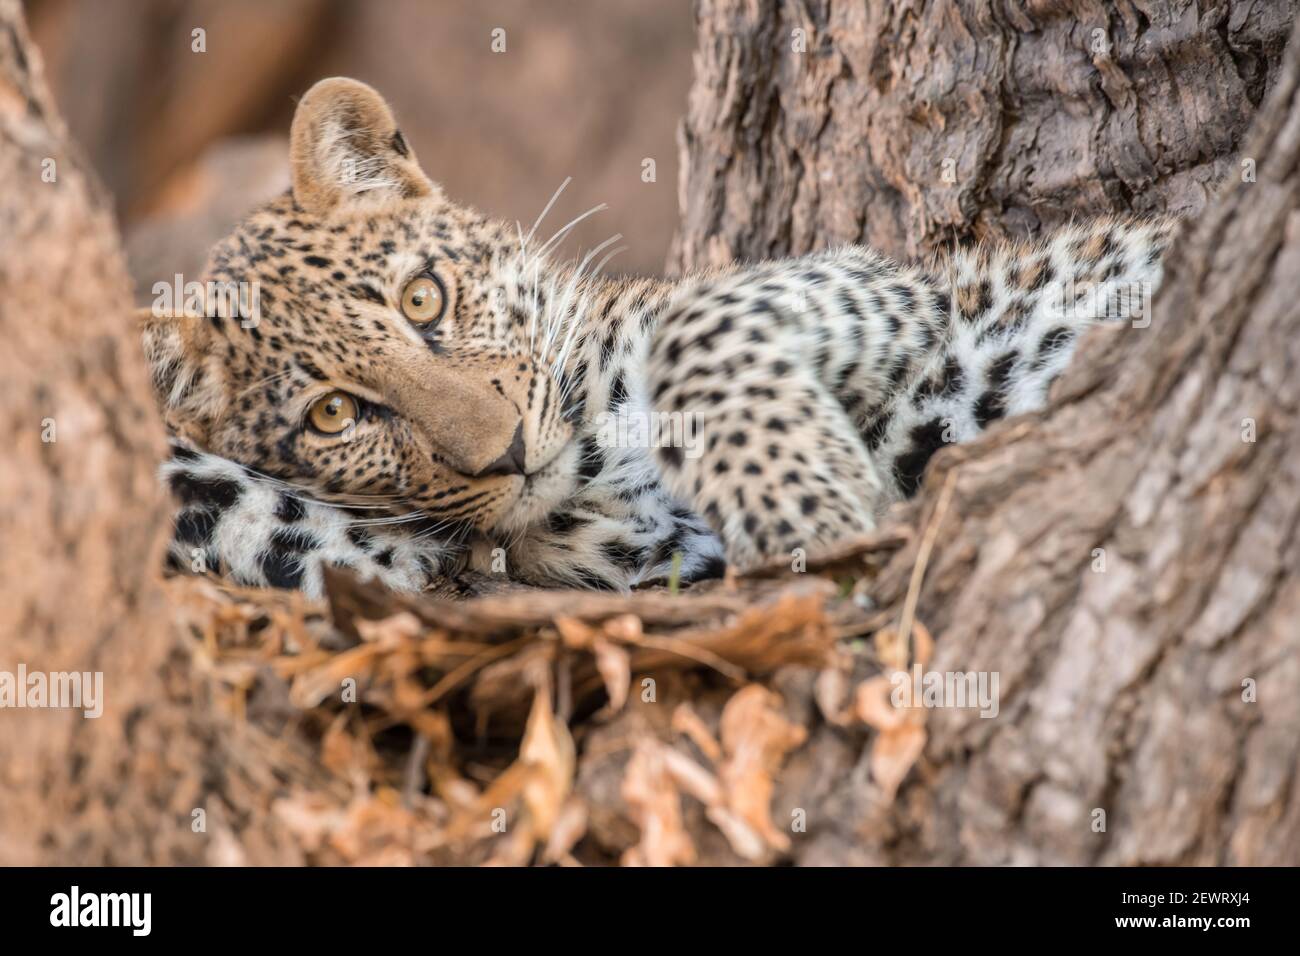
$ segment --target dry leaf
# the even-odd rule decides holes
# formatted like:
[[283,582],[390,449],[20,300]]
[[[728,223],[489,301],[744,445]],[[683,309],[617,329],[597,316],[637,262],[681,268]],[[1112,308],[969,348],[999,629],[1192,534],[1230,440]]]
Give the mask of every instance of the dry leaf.
[[573,740],[566,725],[555,717],[551,707],[549,679],[538,683],[520,750],[519,761],[530,771],[521,791],[528,811],[534,837],[541,842],[547,839],[573,786],[576,756]]
[[778,695],[757,684],[752,684],[736,692],[724,707],[720,722],[720,735],[726,758],[717,773],[728,798],[728,808],[771,846],[786,851],[790,844],[787,835],[774,827],[770,816],[770,807],[774,786],[774,775],[779,769],[787,752],[803,743],[807,735],[806,729],[788,720],[779,708],[781,701]]
[[[928,736],[924,726],[927,713],[923,706],[897,707],[893,701],[894,681],[889,677],[878,675],[860,683],[855,696],[855,713],[859,719],[877,731],[871,746],[870,765],[873,777],[884,791],[887,801],[893,800],[900,785],[923,751]],[[897,672],[909,679],[907,672]]]
[[671,725],[673,731],[687,735],[710,761],[716,764],[722,758],[722,749],[689,702],[683,702],[674,709]]
[[593,644],[596,666],[605,685],[610,701],[603,712],[612,715],[622,710],[628,698],[631,680],[630,656],[627,650],[603,638],[597,638]]
[[574,847],[585,834],[587,825],[587,805],[581,798],[571,797],[564,805],[551,831],[543,853],[543,860],[547,862],[560,862],[566,860]]
[[853,715],[853,710],[849,701],[849,676],[841,667],[824,668],[819,672],[814,685],[814,698],[823,717],[833,725],[843,727],[849,723]]
[[854,703],[854,712],[859,720],[878,731],[884,731],[896,728],[902,725],[907,718],[906,709],[895,707],[892,701],[893,682],[889,676],[877,675],[860,683],[855,694]]
[[898,727],[879,733],[873,742],[870,761],[872,775],[884,791],[887,800],[892,802],[902,781],[923,752],[927,737],[927,732],[921,723],[907,722]]
[[663,745],[648,738],[639,741],[628,763],[621,788],[621,794],[628,805],[632,819],[641,829],[640,843],[624,852],[621,862],[629,866],[660,866],[689,865],[696,860],[696,850],[682,823],[680,795],[665,764]]
[[421,636],[426,628],[415,615],[407,611],[401,611],[393,615],[379,620],[357,620],[356,625],[358,634],[362,641],[392,647],[400,646],[410,639]]
[[600,634],[599,630],[576,618],[565,616],[557,616],[553,621],[565,647],[574,650],[584,650],[589,649]]

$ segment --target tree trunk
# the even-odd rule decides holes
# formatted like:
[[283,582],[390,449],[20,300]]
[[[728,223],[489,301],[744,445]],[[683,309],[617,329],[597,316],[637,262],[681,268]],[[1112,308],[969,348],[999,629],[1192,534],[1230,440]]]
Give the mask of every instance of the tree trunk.
[[970,0],[766,3],[749,0],[697,0],[695,76],[681,138],[681,225],[668,262],[672,271],[802,252],[839,243],[860,242],[899,258],[919,257],[947,241],[1036,232],[1075,217],[1117,212],[1200,211],[1214,182],[1236,169],[1238,144],[1275,74],[1296,8],[1290,0],[1193,4],[1079,2],[1046,4]]
[[191,809],[205,804],[201,783],[220,782],[237,771],[208,772],[225,758],[207,706],[193,707],[191,677],[152,569],[160,567],[159,534],[166,520],[154,470],[163,448],[161,425],[151,399],[130,305],[130,287],[109,200],[70,142],[44,82],[39,54],[29,40],[18,0],[0,0],[0,255],[0,381],[5,382],[4,465],[0,470],[0,673],[102,672],[101,716],[84,717],[85,709],[0,708],[0,865],[185,863],[208,859],[212,843],[191,832]]
[[[1099,4],[1038,16],[975,4],[763,5],[707,0],[699,5],[698,73],[683,136],[685,214],[674,265],[686,269],[730,257],[798,252],[843,240],[863,240],[901,256],[924,252],[946,237],[1035,230],[1073,215],[1196,207],[1212,178],[1238,170],[1175,244],[1149,329],[1099,333],[1085,343],[1046,413],[1001,424],[979,442],[936,455],[919,500],[901,509],[899,522],[935,530],[930,554],[917,534],[873,582],[874,599],[899,616],[921,562],[916,615],[937,641],[930,670],[998,673],[1001,713],[988,721],[969,708],[928,711],[926,749],[895,799],[852,771],[859,755],[829,726],[792,757],[772,816],[804,808],[811,838],[795,845],[796,861],[955,864],[1295,864],[1300,857],[1300,628],[1300,384],[1296,302],[1300,300],[1300,42],[1278,58],[1292,15],[1290,4],[1226,4],[1207,12],[1161,5],[1108,20]],[[814,771],[835,781],[809,807],[807,782]],[[794,27],[807,29],[808,54],[786,54]],[[1109,53],[1089,52],[1092,21],[1103,27]],[[1266,88],[1271,90],[1238,157],[1238,142]],[[954,157],[956,181],[945,185],[937,166]]]
[[0,0],[0,194],[0,322],[6,347],[0,351],[0,380],[5,381],[4,466],[0,473],[0,574],[6,592],[0,615],[0,671],[104,671],[105,714],[96,721],[71,710],[0,710],[0,863],[46,862],[50,844],[79,834],[35,823],[34,809],[45,806],[53,823],[103,811],[94,791],[113,787],[124,715],[140,704],[141,681],[129,670],[158,653],[155,593],[136,572],[146,562],[160,514],[149,460],[159,447],[160,430],[147,401],[142,360],[129,335],[129,286],[108,202],[70,146],[49,97],[16,0]]

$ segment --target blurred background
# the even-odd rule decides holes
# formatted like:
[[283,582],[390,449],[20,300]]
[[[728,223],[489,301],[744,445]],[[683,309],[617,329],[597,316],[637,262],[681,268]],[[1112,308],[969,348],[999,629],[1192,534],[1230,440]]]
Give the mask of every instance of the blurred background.
[[[425,169],[453,198],[497,217],[531,224],[563,179],[574,178],[546,222],[554,229],[601,201],[611,207],[584,223],[566,247],[573,253],[620,232],[628,249],[608,265],[608,273],[660,273],[678,217],[676,126],[686,106],[693,42],[690,0],[42,0],[26,0],[30,29],[45,58],[48,79],[72,132],[115,199],[141,301],[155,280],[197,276],[209,246],[253,205],[287,188],[287,134],[296,99],[318,78],[342,74],[365,80],[387,97]],[[646,160],[653,160],[653,181],[647,182]]]

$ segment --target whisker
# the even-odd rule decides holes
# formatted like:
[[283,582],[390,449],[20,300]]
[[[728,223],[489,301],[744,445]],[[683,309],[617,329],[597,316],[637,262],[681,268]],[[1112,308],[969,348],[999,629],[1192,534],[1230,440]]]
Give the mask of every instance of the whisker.
[[607,203],[600,203],[580,215],[558,230],[546,243],[541,246],[535,256],[538,260],[543,258],[552,245],[560,241],[576,226],[590,216],[608,208]]
[[527,240],[531,241],[537,229],[561,194],[572,180],[571,176],[566,178],[557,189],[536,220],[528,235]]
[[[593,258],[606,248],[622,239],[622,234],[615,234],[589,251],[581,261],[571,277],[566,291],[565,302],[565,309],[567,310],[571,293],[578,288],[579,283],[584,280],[583,273],[586,268]],[[551,366],[552,373],[558,368],[562,368],[559,359],[571,346],[575,335],[580,326],[579,322],[572,322]],[[547,342],[548,350],[551,343]],[[608,256],[602,262],[608,261]]]

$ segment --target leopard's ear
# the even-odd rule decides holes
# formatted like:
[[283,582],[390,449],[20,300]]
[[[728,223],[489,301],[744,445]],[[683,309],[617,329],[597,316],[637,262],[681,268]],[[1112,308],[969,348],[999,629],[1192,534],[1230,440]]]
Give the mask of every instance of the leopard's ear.
[[226,391],[222,386],[223,369],[212,348],[214,334],[209,321],[198,315],[170,312],[153,308],[139,308],[136,313],[155,398],[169,430],[205,447],[212,427],[224,408]]
[[290,159],[294,198],[306,210],[321,214],[341,204],[375,205],[396,198],[415,198],[432,194],[435,187],[421,169],[384,99],[371,87],[353,79],[338,77],[318,81],[300,100],[291,126]]

